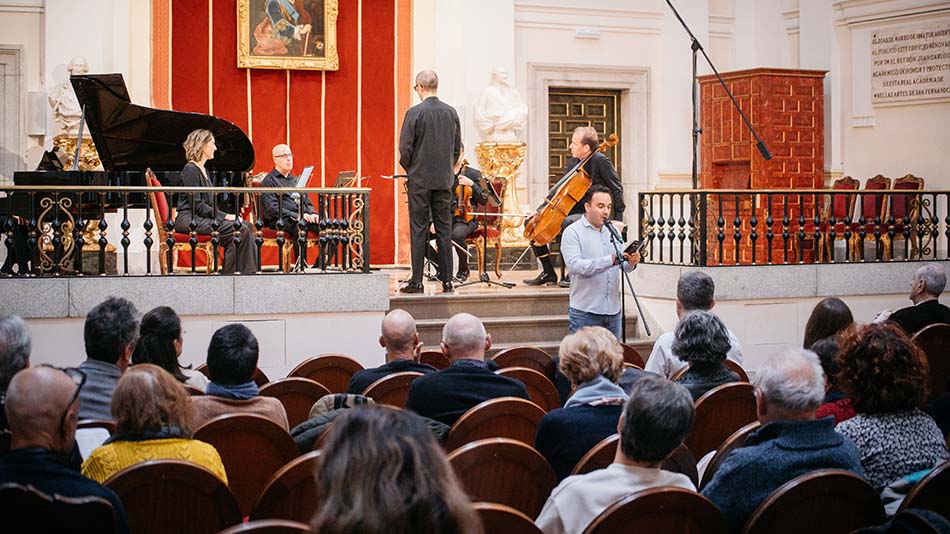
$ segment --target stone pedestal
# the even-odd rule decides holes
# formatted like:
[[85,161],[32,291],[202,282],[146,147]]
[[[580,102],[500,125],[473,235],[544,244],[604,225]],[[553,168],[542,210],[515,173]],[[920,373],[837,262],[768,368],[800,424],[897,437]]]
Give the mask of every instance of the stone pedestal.
[[506,214],[501,223],[501,239],[504,246],[528,246],[528,241],[523,235],[523,221],[522,208],[517,196],[517,177],[518,171],[524,160],[526,152],[526,144],[522,142],[507,143],[483,142],[476,145],[476,152],[483,176],[490,180],[498,179],[504,180],[505,186],[502,201],[502,213]]

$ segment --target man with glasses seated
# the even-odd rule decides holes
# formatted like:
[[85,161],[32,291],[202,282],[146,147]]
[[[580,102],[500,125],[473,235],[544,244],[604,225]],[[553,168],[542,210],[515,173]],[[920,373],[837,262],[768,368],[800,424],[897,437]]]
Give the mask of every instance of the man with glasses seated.
[[[283,220],[283,230],[286,234],[285,238],[293,243],[295,253],[300,266],[306,264],[306,258],[301,258],[298,241],[299,231],[298,222],[302,211],[304,225],[309,232],[319,233],[319,220],[308,194],[304,193],[294,193],[280,195],[276,193],[262,193],[260,200],[261,213],[264,224],[271,228],[277,229],[279,221]],[[268,187],[295,188],[299,178],[291,173],[294,165],[293,154],[289,146],[285,144],[280,144],[273,147],[272,152],[274,167],[261,182],[260,187]]]
[[[68,465],[68,457],[74,446],[79,410],[79,394],[86,376],[77,369],[61,370],[49,367],[25,368],[14,376],[7,391],[5,408],[12,433],[11,450],[0,458],[0,484],[15,483],[24,486],[29,485],[44,493],[72,497],[99,497],[109,501],[115,512],[117,532],[128,533],[126,514],[120,500],[114,492],[85,477]],[[23,517],[3,517],[4,526],[13,529],[29,525],[38,518],[27,517],[25,512]]]

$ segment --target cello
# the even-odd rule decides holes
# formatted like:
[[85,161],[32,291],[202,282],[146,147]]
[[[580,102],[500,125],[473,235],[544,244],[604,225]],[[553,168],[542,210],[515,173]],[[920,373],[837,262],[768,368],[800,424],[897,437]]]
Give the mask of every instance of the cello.
[[592,159],[594,155],[618,144],[619,140],[616,134],[611,134],[598,147],[571,169],[550,189],[543,202],[538,208],[535,215],[526,221],[524,236],[536,245],[545,245],[554,239],[560,232],[562,223],[572,209],[586,194],[593,181],[584,169],[585,164]]

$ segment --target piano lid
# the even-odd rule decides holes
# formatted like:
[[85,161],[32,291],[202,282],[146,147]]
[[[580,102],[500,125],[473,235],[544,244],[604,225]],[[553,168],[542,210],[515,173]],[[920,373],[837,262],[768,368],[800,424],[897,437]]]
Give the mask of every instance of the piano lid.
[[214,158],[207,162],[208,170],[225,171],[249,171],[254,164],[254,151],[251,142],[242,130],[230,122],[210,115],[149,108],[131,103],[122,74],[88,74],[69,77],[79,103],[86,106],[86,123],[106,171],[143,171],[147,168],[157,171],[180,171],[187,162],[182,144],[189,133],[196,129],[209,129],[214,135],[217,148]]

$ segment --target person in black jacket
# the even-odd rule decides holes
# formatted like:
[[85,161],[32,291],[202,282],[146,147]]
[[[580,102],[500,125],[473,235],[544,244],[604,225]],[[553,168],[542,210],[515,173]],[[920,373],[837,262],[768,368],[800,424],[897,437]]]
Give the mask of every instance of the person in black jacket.
[[950,308],[940,303],[938,299],[946,285],[946,276],[944,267],[937,263],[928,263],[921,267],[913,276],[909,298],[915,306],[903,308],[892,313],[888,311],[881,312],[874,322],[885,320],[898,324],[908,335],[912,335],[927,326],[938,323],[950,323]]
[[448,368],[416,379],[409,390],[406,408],[426,417],[436,420],[451,426],[469,409],[487,400],[508,396],[512,396],[530,400],[524,384],[517,380],[493,373],[485,363],[485,353],[491,346],[491,338],[478,318],[468,313],[460,313],[451,317],[444,325],[441,346],[443,353],[453,361]]
[[399,290],[404,293],[423,293],[422,278],[430,218],[435,230],[439,252],[439,269],[444,292],[452,292],[451,271],[451,236],[453,167],[461,150],[460,120],[455,109],[439,100],[437,96],[438,80],[437,74],[429,69],[416,74],[414,89],[422,102],[407,110],[400,135],[400,164],[406,171],[408,176],[407,185],[408,189],[412,275],[408,284]]
[[[603,152],[597,152],[599,141],[597,132],[589,126],[575,128],[570,146],[572,157],[567,161],[566,170],[571,169],[590,154],[596,152],[584,169],[591,179],[593,185],[601,185],[607,188],[610,193],[613,207],[612,220],[621,222],[625,208],[622,185],[613,163]],[[536,278],[524,280],[525,284],[531,286],[558,285],[558,278],[553,266],[548,245],[532,245],[532,250],[542,266],[542,271]],[[561,231],[584,215],[584,202],[577,202],[561,224]],[[566,287],[570,282],[562,281]],[[528,215],[529,219],[534,215]]]
[[[257,251],[251,224],[237,218],[234,214],[226,213],[223,206],[215,202],[211,193],[183,193],[179,195],[178,210],[175,221],[175,232],[189,234],[193,222],[196,226],[195,231],[200,235],[211,235],[216,221],[221,246],[225,247],[225,255],[221,270],[223,274],[252,273],[257,270]],[[209,187],[213,185],[209,179],[204,165],[208,160],[213,158],[216,147],[213,135],[209,130],[200,129],[191,132],[183,144],[188,161],[181,172],[181,185],[187,187]],[[239,237],[239,241],[234,237],[236,232]],[[206,261],[213,262],[212,257]]]
[[[301,217],[305,227],[309,232],[319,233],[319,220],[308,194],[295,193],[280,195],[276,193],[262,193],[260,201],[263,223],[271,228],[278,229],[278,221],[283,221],[283,231],[287,233],[286,238],[293,243],[295,255],[302,266],[306,263],[305,253],[301,254],[298,240]],[[294,164],[293,153],[287,144],[279,144],[271,149],[275,167],[265,176],[260,185],[262,187],[271,187],[294,188],[299,178],[291,173]]]
[[346,393],[353,394],[362,394],[367,387],[377,380],[394,373],[405,372],[420,372],[424,374],[429,374],[437,371],[434,367],[418,362],[422,345],[417,330],[414,318],[407,311],[396,309],[387,314],[382,321],[379,342],[386,352],[386,364],[375,368],[365,369],[354,374],[347,387]]

